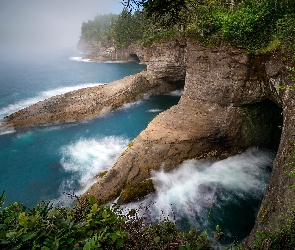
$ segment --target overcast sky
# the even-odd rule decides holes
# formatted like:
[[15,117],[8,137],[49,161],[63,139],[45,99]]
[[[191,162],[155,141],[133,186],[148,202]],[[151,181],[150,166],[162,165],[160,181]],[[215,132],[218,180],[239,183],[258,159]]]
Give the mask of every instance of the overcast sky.
[[123,10],[122,0],[0,0],[0,45],[2,48],[7,46],[16,48],[20,46],[29,48],[61,46],[70,46],[74,47],[77,43],[79,39],[82,22],[90,20],[94,18],[96,14],[106,14],[111,13],[118,14]]

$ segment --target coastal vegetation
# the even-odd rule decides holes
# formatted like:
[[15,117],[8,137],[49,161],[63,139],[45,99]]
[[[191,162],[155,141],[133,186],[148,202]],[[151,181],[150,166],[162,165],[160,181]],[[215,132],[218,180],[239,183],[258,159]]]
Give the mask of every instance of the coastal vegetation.
[[[126,6],[120,15],[97,15],[94,20],[82,23],[81,34],[81,39],[106,46],[114,46],[118,49],[122,49],[135,42],[146,45],[158,40],[167,39],[188,39],[205,46],[212,47],[229,45],[245,49],[249,53],[265,53],[273,51],[280,51],[283,55],[284,60],[295,62],[295,7],[292,0],[243,0],[208,0],[200,1],[195,0],[157,1],[125,1]],[[179,232],[176,225],[165,218],[160,223],[149,225],[139,216],[135,210],[123,211],[115,205],[98,205],[93,196],[86,200],[81,200],[73,194],[76,201],[73,207],[54,206],[49,202],[42,202],[35,207],[28,209],[18,201],[0,210],[0,247],[4,249],[147,249],[212,249],[217,242],[223,235],[218,225],[213,234],[216,240],[209,240],[206,232],[201,233],[197,229],[193,229],[188,232]],[[292,249],[295,244],[294,239],[295,217],[291,217],[288,225],[283,226],[280,231],[259,234],[261,241],[256,242],[252,249]],[[138,194],[153,190],[152,182],[148,181],[137,187],[128,184],[120,202],[130,202],[129,197],[136,198]],[[4,192],[0,199],[0,206],[4,203]],[[241,248],[233,243],[232,248]],[[134,145],[130,142],[129,147]]]
[[117,15],[113,14],[109,14],[107,15],[98,15],[93,19],[95,20],[88,20],[88,22],[83,22],[81,28],[81,38],[86,41],[95,41],[100,42],[103,44],[107,44],[111,41],[112,37],[111,28],[114,24],[117,18]]
[[[39,249],[45,250],[62,249],[81,249],[85,250],[98,249],[141,249],[145,250],[166,249],[179,249],[183,250],[196,249],[204,249],[209,250],[221,240],[223,235],[218,225],[213,233],[215,239],[209,240],[206,232],[201,233],[196,227],[187,232],[179,232],[177,228],[176,224],[165,218],[158,223],[152,225],[145,222],[143,217],[139,217],[136,210],[123,211],[116,205],[98,205],[93,196],[86,200],[82,200],[73,194],[70,196],[75,199],[76,205],[72,208],[61,206],[54,206],[49,202],[41,202],[35,207],[29,209],[19,202],[15,202],[0,210],[0,249]],[[3,204],[5,196],[3,192],[0,198],[0,209]]]
[[285,59],[295,60],[295,46],[294,42],[295,36],[295,5],[293,1],[289,0],[207,0],[201,1],[185,0],[169,1],[171,0],[159,1],[136,1],[124,0],[125,7],[120,15],[116,16],[112,16],[112,20],[109,25],[105,25],[106,29],[101,34],[101,29],[96,29],[98,34],[92,27],[102,20],[109,20],[110,16],[97,16],[94,20],[82,24],[81,38],[88,40],[94,40],[104,43],[108,41],[110,45],[114,45],[117,49],[125,48],[133,42],[138,42],[144,44],[149,44],[154,41],[168,38],[173,39],[178,38],[189,39],[204,46],[215,47],[225,45],[231,45],[236,47],[243,48],[250,53],[265,53],[269,51],[279,50],[285,55]]

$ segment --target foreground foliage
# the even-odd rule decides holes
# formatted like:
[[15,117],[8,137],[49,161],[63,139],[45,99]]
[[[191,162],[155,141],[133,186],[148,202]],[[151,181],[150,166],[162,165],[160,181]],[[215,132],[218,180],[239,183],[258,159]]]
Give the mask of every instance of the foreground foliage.
[[[205,232],[201,233],[196,228],[192,229],[188,232],[179,232],[175,223],[165,219],[157,224],[151,225],[145,223],[143,218],[139,218],[135,210],[130,210],[127,214],[122,212],[118,206],[98,205],[93,196],[88,200],[81,200],[77,197],[76,205],[72,208],[66,207],[54,207],[52,203],[42,202],[30,210],[18,201],[7,206],[0,211],[0,249],[40,249],[44,250],[53,249],[82,249],[86,250],[95,249],[179,249],[183,250],[196,249],[212,249],[216,241],[210,241]],[[216,240],[221,240],[223,234],[217,225],[214,235]],[[0,209],[3,204],[4,198],[4,192],[0,198]]]

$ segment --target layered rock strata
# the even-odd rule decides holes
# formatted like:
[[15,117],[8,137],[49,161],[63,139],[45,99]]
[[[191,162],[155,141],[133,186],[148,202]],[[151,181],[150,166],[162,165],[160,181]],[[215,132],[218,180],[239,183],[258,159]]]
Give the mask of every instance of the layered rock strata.
[[[130,145],[107,174],[89,189],[86,195],[93,195],[102,203],[110,200],[118,196],[123,192],[125,197],[128,190],[132,187],[132,197],[136,199],[136,187],[147,181],[151,176],[151,170],[156,170],[162,167],[166,170],[173,168],[183,161],[191,158],[224,157],[242,151],[251,146],[274,147],[278,145],[280,134],[279,127],[282,121],[281,110],[278,106],[280,101],[280,93],[266,80],[267,76],[265,70],[258,61],[263,59],[252,58],[241,50],[223,48],[216,50],[212,50],[188,43],[186,50],[186,76],[184,92],[178,104],[157,116],[148,126]],[[118,200],[124,202],[125,198]]]

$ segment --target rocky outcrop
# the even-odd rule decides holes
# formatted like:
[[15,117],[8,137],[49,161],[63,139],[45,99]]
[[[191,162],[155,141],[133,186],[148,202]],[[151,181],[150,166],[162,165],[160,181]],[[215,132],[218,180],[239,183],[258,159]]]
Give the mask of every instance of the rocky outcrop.
[[149,82],[146,72],[143,72],[133,76],[129,76],[117,81],[104,85],[88,88],[81,89],[64,94],[52,97],[16,112],[4,118],[5,122],[3,125],[10,125],[16,128],[20,128],[39,125],[66,122],[78,121],[92,118],[99,115],[105,114],[116,108],[120,107],[125,103],[132,102],[141,98],[147,93],[155,93],[168,92],[174,90],[178,86],[165,83],[161,84],[153,84]]
[[245,248],[251,248],[257,238],[256,233],[276,230],[287,221],[294,210],[294,191],[291,187],[295,182],[295,166],[294,162],[295,152],[295,97],[294,82],[290,76],[290,69],[277,53],[260,56],[248,55],[242,50],[234,48],[209,49],[190,43],[186,45],[174,41],[150,46],[142,52],[136,45],[128,52],[137,55],[140,60],[147,62],[147,71],[104,86],[76,91],[49,99],[7,117],[7,123],[19,127],[46,123],[86,119],[106,112],[126,102],[133,101],[147,92],[165,92],[182,85],[185,78],[184,93],[177,105],[158,115],[133,141],[111,169],[88,190],[85,195],[93,195],[102,203],[119,196],[119,202],[129,201],[154,190],[150,178],[150,171],[162,167],[167,170],[173,168],[183,161],[190,158],[225,157],[242,151],[251,146],[258,146],[279,149],[274,164],[270,182],[257,217],[255,226],[245,243]]
[[88,190],[87,194],[94,195],[102,203],[121,195],[122,190],[126,194],[126,189],[131,187],[135,188],[150,178],[150,171],[161,168],[168,170],[176,166],[183,161],[190,158],[223,157],[242,151],[251,146],[272,147],[277,147],[280,135],[279,127],[282,121],[280,103],[280,93],[267,81],[268,76],[264,65],[267,58],[257,58],[247,55],[243,50],[222,48],[215,50],[208,49],[188,43],[186,50],[186,76],[184,92],[178,104],[158,115],[138,137],[134,139],[131,145],[122,155],[108,173]]
[[[269,186],[267,190],[258,214],[254,228],[244,244],[244,248],[251,249],[258,238],[256,232],[273,232],[290,223],[290,218],[294,218],[295,150],[295,100],[294,77],[290,76],[290,68],[277,53],[260,56],[249,56],[241,50],[221,48],[214,50],[204,48],[188,43],[186,54],[186,79],[184,92],[179,104],[158,115],[149,125],[130,145],[110,171],[100,180],[89,189],[87,194],[94,194],[102,203],[124,193],[124,199],[118,200],[124,202],[126,194],[131,187],[133,198],[135,190],[149,180],[151,170],[162,167],[168,170],[187,158],[224,157],[244,149],[250,146],[277,147],[280,139],[278,152],[274,163]],[[268,241],[262,243],[261,249],[267,249]],[[282,131],[278,128],[282,125]]]
[[101,42],[95,41],[87,41],[80,39],[77,46],[77,49],[82,51],[86,54],[85,58],[90,60],[99,62],[114,61],[131,61],[140,62],[144,63],[148,61],[145,57],[148,55],[148,48],[147,48],[135,43],[131,43],[127,48],[118,49],[111,43],[106,46],[102,46]]
[[[4,120],[1,126],[12,126],[19,129],[25,127],[64,122],[78,121],[95,117],[99,115],[107,113],[114,109],[119,107],[126,103],[132,102],[142,98],[144,94],[153,93],[166,93],[178,89],[183,88],[185,76],[184,52],[184,48],[180,46],[174,46],[172,42],[162,46],[161,50],[150,48],[149,53],[153,67],[147,66],[147,70],[135,75],[126,77],[122,79],[105,85],[94,87],[81,89],[56,96],[50,98],[23,109],[8,116]],[[155,77],[155,67],[157,70],[156,74],[159,74],[159,77]],[[175,49],[171,52],[171,46]],[[151,58],[161,58],[156,60]]]
[[143,60],[147,61],[147,71],[150,72],[153,82],[166,82],[177,83],[182,82],[186,75],[185,50],[186,45],[181,43],[177,39],[175,41],[157,44],[152,45],[146,49],[144,56],[141,56],[138,52],[138,48],[134,48],[134,52],[138,54],[140,59],[143,58]]

